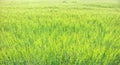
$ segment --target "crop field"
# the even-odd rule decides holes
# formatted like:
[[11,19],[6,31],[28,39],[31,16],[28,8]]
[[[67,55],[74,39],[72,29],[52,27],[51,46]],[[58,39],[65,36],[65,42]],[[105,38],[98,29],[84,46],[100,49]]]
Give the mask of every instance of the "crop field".
[[110,0],[110,1],[101,1],[95,0],[97,1],[87,0],[89,1],[81,0],[82,1],[76,0],[45,0],[35,1],[31,0],[27,1],[21,0],[0,0],[0,65],[120,65],[120,6],[118,2]]

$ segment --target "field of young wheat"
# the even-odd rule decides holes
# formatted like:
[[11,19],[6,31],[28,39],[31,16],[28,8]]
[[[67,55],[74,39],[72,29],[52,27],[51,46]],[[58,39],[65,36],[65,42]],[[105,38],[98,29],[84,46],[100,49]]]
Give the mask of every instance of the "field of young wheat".
[[5,1],[1,0],[0,3],[0,65],[120,65],[120,6],[113,2],[105,3],[107,2],[95,2],[93,3],[89,2],[67,1],[45,1],[25,2],[9,1],[5,0]]

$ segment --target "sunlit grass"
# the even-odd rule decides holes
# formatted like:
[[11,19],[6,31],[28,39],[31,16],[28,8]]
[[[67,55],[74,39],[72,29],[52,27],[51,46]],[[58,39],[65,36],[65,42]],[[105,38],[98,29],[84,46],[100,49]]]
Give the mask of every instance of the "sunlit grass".
[[118,5],[114,3],[115,4],[109,3],[89,3],[74,1],[57,1],[51,2],[53,1],[47,2],[48,1],[36,2],[28,2],[30,3],[24,2],[5,2],[4,0],[4,3],[0,4],[0,64],[3,65],[119,65],[120,61],[120,34],[119,36],[120,30],[120,9]]

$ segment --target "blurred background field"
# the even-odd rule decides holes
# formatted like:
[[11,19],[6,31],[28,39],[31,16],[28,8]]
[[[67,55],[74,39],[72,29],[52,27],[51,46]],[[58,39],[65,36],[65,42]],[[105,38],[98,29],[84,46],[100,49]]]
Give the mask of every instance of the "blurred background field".
[[58,0],[60,1],[52,0],[34,0],[36,1],[30,0],[24,0],[26,1],[20,0],[0,0],[0,65],[120,65],[120,10],[119,1],[108,0],[104,1],[92,0],[80,0],[82,1],[76,0]]

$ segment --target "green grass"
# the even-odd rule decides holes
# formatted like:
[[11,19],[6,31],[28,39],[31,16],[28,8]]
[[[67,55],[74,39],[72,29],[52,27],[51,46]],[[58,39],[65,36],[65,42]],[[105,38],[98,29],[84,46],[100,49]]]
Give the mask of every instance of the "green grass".
[[120,8],[117,3],[112,2],[106,3],[108,2],[101,3],[89,2],[67,1],[52,1],[30,2],[26,2],[20,1],[22,2],[12,1],[0,1],[0,65],[120,65]]

